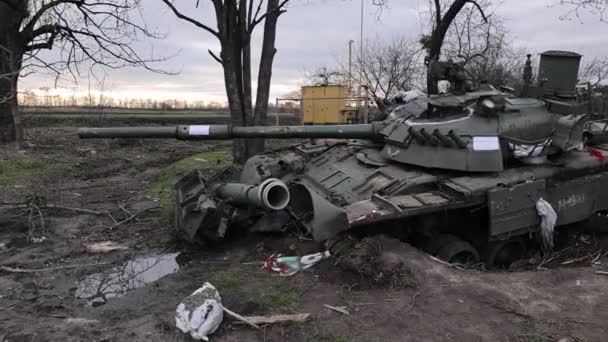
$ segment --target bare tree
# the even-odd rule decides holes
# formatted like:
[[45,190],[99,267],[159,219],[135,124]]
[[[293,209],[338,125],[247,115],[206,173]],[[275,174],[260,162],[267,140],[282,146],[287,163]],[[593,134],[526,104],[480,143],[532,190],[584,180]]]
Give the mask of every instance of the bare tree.
[[[0,76],[0,98],[5,99],[0,105],[0,142],[9,142],[18,139],[18,131],[15,126],[18,117],[16,92],[19,76],[32,70],[41,70],[59,75],[66,71],[75,77],[87,72],[88,68],[82,69],[81,62],[88,62],[92,65],[113,68],[128,66],[142,66],[150,69],[147,63],[160,60],[143,58],[133,48],[134,42],[141,36],[156,38],[161,38],[148,30],[141,17],[140,6],[141,0],[0,0]],[[38,53],[43,50],[57,50],[58,60],[50,60]]]
[[[207,24],[186,15],[176,8],[172,0],[162,0],[173,12],[178,18],[188,22],[211,34],[218,39],[221,49],[219,55],[209,50],[210,55],[222,65],[227,96],[233,126],[264,125],[268,108],[269,95],[273,61],[276,53],[275,43],[278,18],[286,11],[286,6],[289,0],[211,0],[215,13],[216,29],[212,28],[213,24]],[[252,95],[251,52],[251,41],[254,29],[264,21],[261,55],[258,75],[256,99],[254,109]],[[264,139],[254,139],[248,142],[238,139],[233,143],[233,158],[235,163],[244,163],[251,155],[264,151]]]
[[452,0],[448,1],[436,0],[432,0],[432,31],[430,35],[422,38],[421,42],[427,51],[426,63],[430,72],[427,73],[427,90],[429,94],[438,94],[437,81],[433,72],[433,64],[439,60],[446,35],[452,23],[460,11],[468,4],[475,7],[479,12],[483,20],[487,21],[485,13],[479,3],[473,0]]
[[478,4],[484,13],[491,13],[484,16],[481,11],[474,7],[463,8],[459,16],[455,18],[446,35],[443,47],[443,57],[461,61],[472,79],[476,81],[485,81],[494,85],[508,85],[517,86],[521,78],[521,71],[525,62],[525,52],[514,50],[510,44],[511,40],[508,30],[504,27],[501,18],[491,12],[490,1],[480,0]]
[[605,0],[559,0],[560,4],[568,7],[569,11],[562,17],[567,18],[572,15],[574,15],[580,19],[580,13],[587,12],[598,17],[602,21],[606,21],[605,14],[608,9],[608,2]]
[[587,62],[582,66],[579,77],[581,82],[589,83],[591,88],[595,88],[603,83],[608,80],[608,60],[607,56],[602,58],[595,58],[588,62]]
[[363,80],[368,85],[370,93],[380,108],[385,104],[382,100],[394,95],[399,91],[404,90],[409,90],[415,87],[417,82],[417,77],[421,68],[420,63],[420,59],[422,50],[417,48],[418,45],[403,38],[399,38],[388,41],[376,40],[366,43],[363,53],[363,57],[355,63],[355,72],[361,74]]
[[318,67],[313,72],[308,72],[305,78],[304,83],[308,85],[317,86],[340,85],[344,85],[348,83],[348,73],[342,72],[339,68]]

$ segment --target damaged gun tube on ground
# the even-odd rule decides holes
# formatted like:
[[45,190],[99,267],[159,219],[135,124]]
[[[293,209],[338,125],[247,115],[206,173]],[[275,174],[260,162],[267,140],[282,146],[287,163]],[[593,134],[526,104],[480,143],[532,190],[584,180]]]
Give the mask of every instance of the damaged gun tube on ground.
[[272,178],[266,180],[259,185],[253,185],[237,183],[215,183],[209,187],[210,193],[235,205],[252,205],[269,210],[281,210],[285,208],[289,202],[290,196],[287,186],[281,181],[277,179]]
[[290,200],[290,194],[288,188],[281,180],[274,178],[266,179],[258,185],[226,182],[208,182],[204,180],[199,171],[196,170],[183,178],[174,186],[175,198],[175,224],[180,235],[187,240],[193,242],[197,240],[197,236],[212,240],[224,238],[230,225],[236,222],[247,222],[249,218],[256,215],[251,213],[262,214],[266,212],[272,212],[281,211],[286,208]]

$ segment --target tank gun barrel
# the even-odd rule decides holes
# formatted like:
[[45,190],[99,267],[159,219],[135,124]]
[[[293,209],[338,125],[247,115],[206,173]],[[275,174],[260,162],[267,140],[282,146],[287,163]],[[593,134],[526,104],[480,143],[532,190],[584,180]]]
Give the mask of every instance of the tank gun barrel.
[[214,195],[238,205],[252,205],[270,210],[281,210],[285,208],[289,202],[290,196],[287,186],[281,181],[275,178],[271,178],[258,185],[253,185],[238,183],[220,183],[211,185],[210,190]]
[[166,127],[118,127],[96,128],[79,128],[78,133],[79,137],[84,139],[97,138],[174,138],[182,140],[224,140],[238,138],[275,138],[279,139],[298,138],[333,138],[356,139],[372,139],[378,136],[385,124],[379,123],[370,124],[346,125],[302,126],[253,126],[245,127],[225,125],[182,125]]

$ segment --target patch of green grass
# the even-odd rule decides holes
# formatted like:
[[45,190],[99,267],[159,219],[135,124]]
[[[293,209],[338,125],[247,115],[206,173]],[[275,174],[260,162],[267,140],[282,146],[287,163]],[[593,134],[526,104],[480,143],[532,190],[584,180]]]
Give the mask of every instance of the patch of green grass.
[[212,284],[221,291],[235,288],[239,286],[243,280],[239,274],[235,272],[221,271],[211,272],[204,275],[203,280],[208,282]]
[[171,223],[174,217],[173,196],[172,189],[179,179],[196,169],[208,169],[221,168],[232,164],[232,157],[229,150],[219,150],[195,154],[190,157],[179,161],[167,167],[162,174],[151,185],[147,193],[148,196],[160,199],[161,209],[160,214],[163,221],[167,223]]
[[554,338],[538,334],[533,334],[529,335],[522,335],[517,338],[521,342],[543,342],[552,341],[553,339]]
[[71,160],[58,158],[46,158],[42,159],[21,159],[10,161],[0,161],[0,185],[12,185],[29,182],[34,178],[38,179],[43,178],[49,175],[53,172],[64,172],[72,168],[76,162]]
[[292,312],[297,310],[301,303],[301,290],[295,286],[292,285],[293,279],[274,277],[270,277],[268,281],[262,282],[258,295],[250,300],[251,303],[259,307],[272,312]]
[[320,341],[335,342],[347,342],[351,340],[347,337],[337,332],[330,332],[328,333],[319,335],[318,337]]
[[264,272],[254,272],[240,269],[229,271],[217,271],[205,272],[199,277],[200,281],[210,282],[225,296],[231,296],[234,298],[247,298],[246,301],[239,299],[238,302],[247,306],[259,314],[282,313],[297,312],[302,302],[302,289],[295,284],[293,278],[288,278],[280,277]]
[[290,146],[298,143],[302,141],[304,139],[267,139],[265,142],[265,150],[269,151],[270,150],[278,149]]
[[165,155],[161,153],[146,153],[144,154],[135,156],[132,160],[133,164],[136,165],[145,165],[151,163],[159,162],[165,158]]

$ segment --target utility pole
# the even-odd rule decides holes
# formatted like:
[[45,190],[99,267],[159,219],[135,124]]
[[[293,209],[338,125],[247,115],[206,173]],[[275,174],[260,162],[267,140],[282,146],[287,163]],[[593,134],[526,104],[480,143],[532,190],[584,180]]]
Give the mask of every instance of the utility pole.
[[349,94],[352,90],[352,45],[354,42],[354,40],[349,40],[349,62],[348,81],[348,88]]
[[364,4],[363,0],[361,0],[360,27],[360,58],[362,61],[363,57],[363,38],[364,18]]
[[358,95],[358,99],[357,101],[359,109],[359,115],[360,119],[359,120],[363,123],[367,123],[367,119],[366,115],[362,115],[361,110],[362,106],[360,104],[361,99],[362,95],[361,89],[363,76],[362,74],[363,52],[363,45],[364,13],[364,0],[360,0],[360,10],[361,8],[360,15],[360,43],[359,66],[359,74]]

